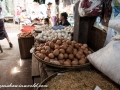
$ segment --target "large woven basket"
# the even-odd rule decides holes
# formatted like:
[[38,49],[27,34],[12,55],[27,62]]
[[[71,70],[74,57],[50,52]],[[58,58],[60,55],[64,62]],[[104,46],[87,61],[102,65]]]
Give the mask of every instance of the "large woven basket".
[[[78,71],[86,71],[93,72],[93,71],[99,74],[99,76],[100,74],[102,78],[103,76],[104,80],[106,80],[111,83],[113,84],[111,85],[113,85],[117,88],[119,88],[116,90],[119,90],[120,86],[120,85],[118,85],[111,80],[103,74],[97,70],[93,68],[85,68],[81,70]],[[63,71],[59,73],[56,73],[50,76],[43,81],[40,85],[44,85],[43,86],[47,84],[47,82],[48,82],[57,76],[59,76],[59,74],[67,72],[71,72],[71,70],[66,70],[68,71]],[[37,90],[41,90],[42,88],[43,87],[38,87]],[[44,86],[43,88],[45,88]],[[83,77],[83,79],[84,79],[84,78]],[[94,81],[94,78],[93,79]],[[107,89],[106,88],[106,90],[107,90]]]

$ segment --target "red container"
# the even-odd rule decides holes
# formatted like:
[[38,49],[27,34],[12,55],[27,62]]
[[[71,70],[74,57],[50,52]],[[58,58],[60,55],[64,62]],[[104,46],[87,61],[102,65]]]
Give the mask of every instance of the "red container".
[[34,30],[35,26],[23,26],[23,29],[20,31],[25,32],[30,32]]

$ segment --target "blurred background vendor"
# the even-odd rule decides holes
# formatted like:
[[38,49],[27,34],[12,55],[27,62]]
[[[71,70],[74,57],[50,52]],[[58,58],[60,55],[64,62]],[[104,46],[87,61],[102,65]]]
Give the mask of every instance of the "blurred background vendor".
[[59,25],[68,26],[70,26],[70,24],[67,19],[68,18],[68,14],[66,12],[62,12],[64,13],[61,13],[60,17],[60,21]]

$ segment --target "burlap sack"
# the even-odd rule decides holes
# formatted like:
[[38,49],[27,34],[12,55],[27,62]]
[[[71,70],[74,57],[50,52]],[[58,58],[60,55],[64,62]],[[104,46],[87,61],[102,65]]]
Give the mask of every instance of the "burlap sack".
[[116,38],[116,40],[113,39],[107,46],[92,54],[87,57],[91,64],[95,67],[100,71],[103,73],[115,82],[120,85],[120,40]]

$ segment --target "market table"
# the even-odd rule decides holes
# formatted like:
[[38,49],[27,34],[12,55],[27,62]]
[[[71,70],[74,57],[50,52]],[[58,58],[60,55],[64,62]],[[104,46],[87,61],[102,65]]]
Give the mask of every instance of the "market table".
[[7,20],[12,20],[15,25],[15,23],[14,16],[12,15],[8,16],[5,16],[4,19]]

